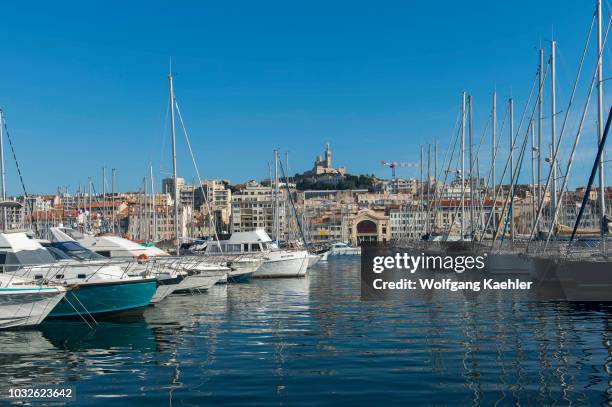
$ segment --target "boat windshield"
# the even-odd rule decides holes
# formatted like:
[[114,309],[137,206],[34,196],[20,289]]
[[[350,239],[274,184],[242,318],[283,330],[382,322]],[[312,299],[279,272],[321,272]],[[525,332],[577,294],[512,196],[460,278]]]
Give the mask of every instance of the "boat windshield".
[[57,261],[55,257],[48,251],[41,246],[40,249],[32,250],[20,250],[16,252],[4,250],[0,253],[0,270],[5,272],[8,271],[13,271],[18,269],[24,265],[36,265],[53,263]]
[[56,242],[52,243],[50,248],[54,248],[62,252],[66,255],[73,259],[81,261],[102,260],[107,260],[107,258],[99,254],[87,249],[82,246],[77,242],[69,241],[64,242]]
[[73,229],[66,228],[64,229],[60,229],[60,231],[64,233],[70,237],[76,240],[84,238],[85,236],[84,234],[78,231]]
[[70,260],[71,258],[62,251],[54,247],[48,246],[46,246],[47,251],[56,259],[54,260]]

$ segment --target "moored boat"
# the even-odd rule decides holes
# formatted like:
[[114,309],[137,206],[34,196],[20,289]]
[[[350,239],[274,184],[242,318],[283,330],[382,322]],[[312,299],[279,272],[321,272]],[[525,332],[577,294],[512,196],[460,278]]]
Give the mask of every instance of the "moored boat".
[[[23,232],[0,232],[0,253],[4,259],[5,274],[28,280],[34,280],[41,283],[52,282],[70,287],[69,293],[50,311],[48,317],[76,317],[83,314],[98,315],[140,308],[149,304],[157,286],[156,279],[139,276],[129,276],[119,267],[99,261],[77,261],[67,256],[63,258],[55,257],[37,241],[32,239]],[[54,255],[60,255],[57,250]]]
[[18,277],[5,274],[0,274],[0,329],[33,326],[40,324],[64,297],[66,295],[67,289],[61,286],[45,285],[34,283]]
[[157,291],[153,298],[151,303],[158,303],[167,296],[175,292],[200,291],[210,288],[214,283],[210,284],[211,280],[220,281],[230,269],[220,265],[209,265],[203,264],[202,260],[193,258],[195,256],[179,257],[173,257],[159,248],[148,246],[143,246],[124,238],[116,236],[96,236],[86,235],[69,228],[50,228],[51,232],[55,239],[72,239],[91,251],[114,260],[122,260],[130,262],[131,266],[128,270],[130,274],[148,272],[158,279]]

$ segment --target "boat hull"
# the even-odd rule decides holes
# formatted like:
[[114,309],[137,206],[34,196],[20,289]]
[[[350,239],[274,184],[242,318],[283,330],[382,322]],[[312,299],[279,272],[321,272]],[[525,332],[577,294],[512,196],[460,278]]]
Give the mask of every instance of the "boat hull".
[[252,276],[262,265],[264,261],[263,259],[237,259],[230,262],[230,266],[231,270],[228,272],[227,279],[227,283],[241,283],[249,281]]
[[286,251],[270,252],[268,258],[257,271],[253,274],[252,278],[271,278],[294,277],[302,277],[306,275],[308,266],[308,253],[304,251],[288,252]]
[[533,260],[537,271],[535,279],[541,298],[549,300],[563,300],[583,302],[612,302],[612,276],[610,272],[612,264],[609,260],[541,258]]
[[219,281],[223,280],[227,274],[225,271],[218,270],[220,271],[200,271],[192,272],[179,283],[174,291],[176,293],[183,293],[197,291],[204,291],[209,289]]
[[308,257],[308,266],[309,268],[314,266],[315,265],[321,260],[322,256],[322,255],[313,254],[309,254]]
[[0,288],[0,329],[20,327],[33,326],[40,324],[65,296],[66,290],[49,287],[42,287],[38,289]]
[[242,272],[238,273],[234,273],[230,275],[228,273],[227,282],[230,283],[244,283],[249,281],[254,273],[255,272]]
[[79,285],[74,287],[56,306],[49,314],[49,318],[77,317],[89,314],[94,315],[115,313],[144,307],[149,305],[157,287],[157,281],[153,279],[136,279],[132,280],[123,280],[107,282],[98,282]]
[[158,275],[158,283],[156,291],[151,300],[151,304],[155,304],[160,302],[168,296],[177,290],[180,284],[185,278],[182,274],[177,276],[173,277],[160,278]]

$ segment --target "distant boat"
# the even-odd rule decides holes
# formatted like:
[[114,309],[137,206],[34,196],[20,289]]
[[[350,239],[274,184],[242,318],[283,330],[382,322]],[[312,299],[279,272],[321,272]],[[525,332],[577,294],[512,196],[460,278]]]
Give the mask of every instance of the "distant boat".
[[361,256],[361,247],[351,247],[348,243],[344,242],[336,242],[331,245],[329,250],[323,253],[321,257],[321,261],[327,261],[329,256],[344,255],[357,256]]
[[[309,261],[307,250],[295,250],[279,249],[272,245],[272,240],[263,229],[255,229],[257,230],[246,232],[236,232],[231,235],[229,240],[220,242],[224,254],[231,255],[251,256],[255,255],[262,256],[263,262],[252,275],[253,278],[298,277],[302,277],[306,275]],[[210,244],[208,247],[211,252],[218,250],[217,244]]]
[[193,245],[190,250],[197,255],[201,255],[214,258],[225,259],[227,265],[230,269],[226,281],[236,283],[248,281],[255,272],[262,266],[264,259],[261,251],[257,250],[250,252],[243,253],[242,248],[238,248],[228,240],[220,241],[208,241],[201,244]]

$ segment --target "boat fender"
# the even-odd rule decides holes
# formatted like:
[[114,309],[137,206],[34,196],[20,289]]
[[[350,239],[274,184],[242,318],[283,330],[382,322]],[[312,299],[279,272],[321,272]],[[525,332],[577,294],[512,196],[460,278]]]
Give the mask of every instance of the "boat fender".
[[137,258],[137,262],[140,264],[143,264],[147,262],[149,258],[148,255],[143,253],[144,254],[140,254]]

